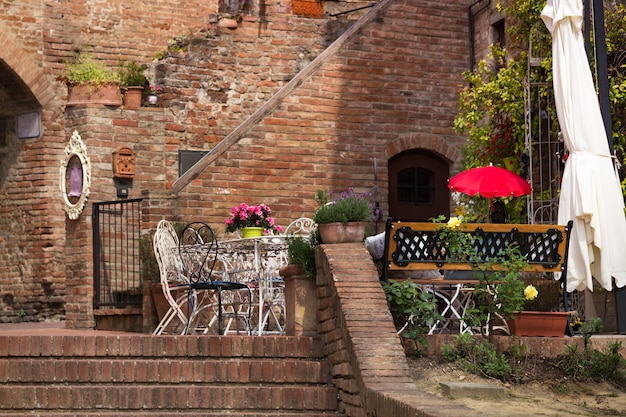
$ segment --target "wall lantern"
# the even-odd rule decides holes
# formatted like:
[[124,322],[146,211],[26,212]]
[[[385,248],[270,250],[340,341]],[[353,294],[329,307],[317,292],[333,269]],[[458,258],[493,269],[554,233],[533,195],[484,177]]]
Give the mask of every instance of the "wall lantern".
[[32,111],[34,112],[23,113],[17,116],[17,128],[18,138],[21,139],[38,138],[41,132],[40,125],[40,115],[39,111]]

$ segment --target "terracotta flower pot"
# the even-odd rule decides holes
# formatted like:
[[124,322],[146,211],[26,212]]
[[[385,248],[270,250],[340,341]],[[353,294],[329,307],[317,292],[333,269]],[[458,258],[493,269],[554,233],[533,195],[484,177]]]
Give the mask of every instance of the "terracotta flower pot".
[[141,103],[142,97],[143,87],[139,86],[129,86],[125,88],[123,99],[123,104],[126,109],[137,109],[141,107]]
[[112,106],[122,106],[122,101],[119,84],[105,84],[101,86],[89,85],[73,85],[68,87],[68,100],[66,105],[69,106],[92,104],[96,104]]
[[218,22],[218,26],[220,27],[232,29],[236,29],[238,27],[238,23],[236,19],[230,18],[221,18]]
[[319,224],[318,228],[322,242],[328,244],[354,242],[362,242],[364,238],[365,228],[365,222],[351,222],[345,223],[338,222],[334,223]]
[[298,265],[290,264],[279,268],[279,275],[284,278],[285,292],[285,334],[291,336],[314,336],[317,332],[317,301],[316,282],[306,277],[303,272],[302,268]]
[[542,337],[563,337],[565,333],[570,313],[566,312],[552,312],[530,311],[525,311],[520,313],[516,313],[513,319],[507,321],[511,335],[519,336]]

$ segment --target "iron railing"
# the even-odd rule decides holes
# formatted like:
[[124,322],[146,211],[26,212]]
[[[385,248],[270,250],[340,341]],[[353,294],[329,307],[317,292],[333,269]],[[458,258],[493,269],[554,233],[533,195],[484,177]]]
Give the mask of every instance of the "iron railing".
[[141,307],[142,300],[141,293],[142,286],[140,268],[139,244],[141,227],[141,199],[128,199],[130,200],[94,203],[92,216],[93,232],[94,307],[94,309],[105,307]]

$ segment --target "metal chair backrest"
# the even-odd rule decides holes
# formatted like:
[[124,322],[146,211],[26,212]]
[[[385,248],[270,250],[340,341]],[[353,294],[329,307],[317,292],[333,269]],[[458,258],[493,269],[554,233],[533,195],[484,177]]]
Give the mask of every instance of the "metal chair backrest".
[[283,233],[286,235],[296,235],[309,236],[316,226],[314,222],[311,218],[302,217],[295,220],[288,225],[285,229]]
[[210,226],[201,222],[194,222],[187,225],[180,234],[178,247],[180,259],[182,264],[183,273],[191,283],[206,282],[211,281],[218,257],[218,241],[214,232]]
[[166,220],[161,220],[158,224],[153,239],[153,247],[160,273],[160,280],[163,285],[167,285],[170,281],[179,282],[184,281],[181,271],[182,265],[178,256],[177,250],[179,243],[178,237],[171,223]]

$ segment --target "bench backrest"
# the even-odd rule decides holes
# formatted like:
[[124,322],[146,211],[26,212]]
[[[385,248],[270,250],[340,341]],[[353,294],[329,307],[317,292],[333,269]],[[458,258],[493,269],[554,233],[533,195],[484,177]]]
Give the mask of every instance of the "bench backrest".
[[[567,264],[567,256],[569,241],[569,233],[573,224],[570,220],[567,226],[539,224],[463,224],[464,230],[474,237],[474,246],[481,259],[488,261],[491,256],[495,256],[508,246],[517,245],[528,262],[526,271],[557,272],[565,272]],[[410,271],[415,270],[472,270],[472,265],[466,262],[455,262],[448,260],[444,244],[439,237],[437,229],[442,227],[441,224],[429,222],[394,222],[388,218],[386,226],[383,279],[387,279],[387,271],[392,270]]]

